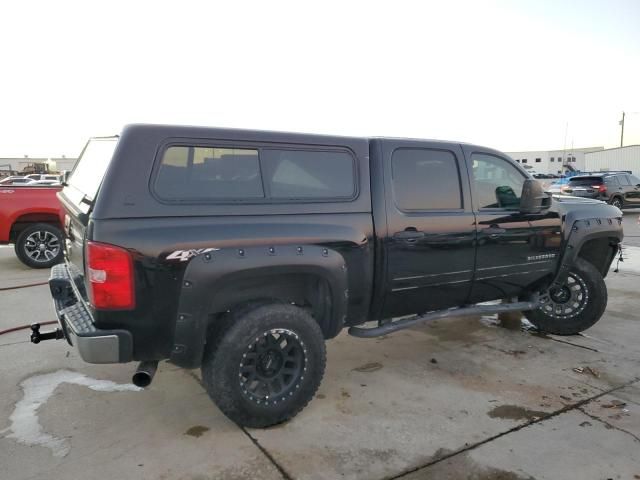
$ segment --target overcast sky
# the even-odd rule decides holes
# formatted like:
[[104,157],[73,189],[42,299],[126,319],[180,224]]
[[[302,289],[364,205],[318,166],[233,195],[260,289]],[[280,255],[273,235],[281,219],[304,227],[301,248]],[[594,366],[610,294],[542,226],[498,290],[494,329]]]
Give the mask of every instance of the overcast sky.
[[[154,122],[356,135],[406,136],[458,140],[486,145],[506,151],[563,148],[568,123],[566,148],[600,145],[610,148],[619,145],[621,111],[640,112],[640,0],[566,1],[456,1],[408,2],[342,1],[294,2],[92,1],[55,1],[3,1],[0,9],[0,156],[77,155],[87,136],[116,134],[125,123]],[[628,115],[624,144],[640,143],[640,113]]]

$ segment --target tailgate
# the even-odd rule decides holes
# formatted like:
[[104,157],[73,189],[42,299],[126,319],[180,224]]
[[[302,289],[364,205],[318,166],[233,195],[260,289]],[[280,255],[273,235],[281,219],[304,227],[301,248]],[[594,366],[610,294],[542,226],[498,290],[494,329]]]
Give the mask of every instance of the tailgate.
[[57,195],[65,210],[64,228],[65,232],[65,260],[70,271],[79,272],[79,275],[71,276],[79,292],[84,292],[84,246],[86,242],[90,214],[101,183],[113,155],[117,143],[118,137],[101,137],[90,139],[85,146],[63,190]]

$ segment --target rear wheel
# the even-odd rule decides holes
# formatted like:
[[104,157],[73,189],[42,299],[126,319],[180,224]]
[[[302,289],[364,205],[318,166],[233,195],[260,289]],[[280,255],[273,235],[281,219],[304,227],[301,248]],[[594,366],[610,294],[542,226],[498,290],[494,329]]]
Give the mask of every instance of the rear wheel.
[[261,428],[281,423],[291,418],[304,408],[313,397],[321,381],[325,369],[326,355],[323,335],[317,323],[307,312],[293,305],[269,303],[243,309],[226,317],[207,346],[202,366],[202,379],[208,394],[224,414],[239,425]]
[[63,257],[63,233],[56,227],[49,224],[40,223],[32,225],[21,231],[17,238],[15,245],[15,252],[18,258],[26,265],[32,268],[49,268],[56,264],[61,262]]
[[579,333],[591,327],[600,319],[604,312],[607,304],[607,289],[603,278],[599,271],[590,263],[585,260],[578,258],[571,270],[564,285],[557,289],[552,289],[542,294],[541,299],[542,306],[536,310],[524,312],[527,319],[539,329],[544,332],[561,335],[570,335]]

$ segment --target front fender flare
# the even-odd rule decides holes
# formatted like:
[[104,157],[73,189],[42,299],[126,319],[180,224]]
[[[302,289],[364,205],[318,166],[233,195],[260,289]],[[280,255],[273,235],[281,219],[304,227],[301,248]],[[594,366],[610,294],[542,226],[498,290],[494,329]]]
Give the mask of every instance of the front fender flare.
[[[552,283],[550,288],[560,288],[564,283],[583,245],[590,240],[600,238],[616,238],[620,243],[623,237],[622,228],[622,222],[621,218],[616,217],[614,218],[586,218],[576,219],[572,223],[565,245],[564,252],[556,275]],[[615,255],[615,251],[611,255],[612,260]]]

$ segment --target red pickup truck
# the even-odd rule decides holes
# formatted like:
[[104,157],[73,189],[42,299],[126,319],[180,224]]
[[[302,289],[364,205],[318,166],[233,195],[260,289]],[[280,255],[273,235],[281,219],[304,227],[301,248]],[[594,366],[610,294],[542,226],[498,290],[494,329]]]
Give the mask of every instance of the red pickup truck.
[[48,268],[60,262],[63,257],[63,235],[64,215],[63,210],[56,196],[57,192],[61,190],[62,186],[0,186],[0,244],[15,244],[15,251],[18,258],[26,265],[33,268]]

